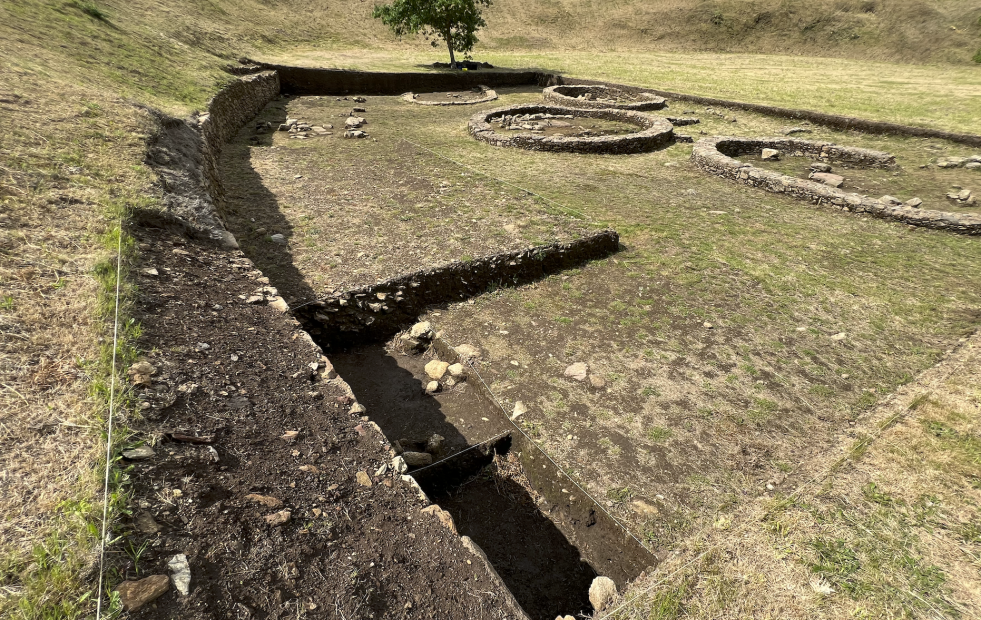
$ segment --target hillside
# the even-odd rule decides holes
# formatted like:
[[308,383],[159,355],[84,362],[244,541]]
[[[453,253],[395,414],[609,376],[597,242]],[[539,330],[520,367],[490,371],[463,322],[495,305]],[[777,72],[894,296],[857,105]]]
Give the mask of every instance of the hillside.
[[920,0],[815,0],[809,3],[798,0],[675,0],[654,3],[637,0],[600,1],[592,0],[547,0],[532,2],[497,0],[488,15],[489,28],[484,37],[488,45],[505,48],[554,47],[585,49],[649,49],[742,52],[861,58],[909,62],[967,62],[981,45],[981,5],[971,0],[939,0],[933,3]]

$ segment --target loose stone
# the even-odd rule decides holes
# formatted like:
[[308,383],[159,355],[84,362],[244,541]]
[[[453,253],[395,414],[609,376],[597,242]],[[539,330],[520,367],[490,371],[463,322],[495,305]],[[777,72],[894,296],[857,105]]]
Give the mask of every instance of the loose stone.
[[449,363],[438,360],[433,360],[425,365],[425,371],[428,376],[434,380],[438,380],[443,377],[450,365]]
[[168,567],[172,570],[171,580],[176,589],[184,596],[188,595],[191,576],[190,567],[187,558],[185,554],[177,554],[172,557],[168,563]]
[[434,504],[425,508],[420,511],[424,514],[432,514],[448,529],[454,534],[458,534],[455,524],[451,515],[439,506]]
[[266,516],[265,519],[266,523],[273,527],[282,525],[289,522],[291,517],[291,512],[288,510],[284,510]]
[[589,380],[591,387],[595,389],[600,389],[605,388],[606,382],[604,378],[596,375],[590,375]]
[[527,413],[528,409],[522,401],[517,401],[514,406],[512,414],[510,419],[514,420],[526,413]]
[[269,508],[278,508],[282,506],[283,502],[277,498],[270,496],[258,494],[248,494],[245,498],[252,502],[257,503]]
[[419,467],[429,465],[433,463],[432,455],[424,452],[410,452],[403,452],[399,458],[403,459],[406,465],[413,467]]
[[844,178],[839,175],[829,173],[815,172],[810,175],[809,178],[834,188],[840,188],[844,181]]
[[429,382],[426,387],[424,391],[428,394],[432,394],[436,393],[440,391],[440,386],[439,382],[434,380]]
[[763,148],[761,154],[762,160],[778,160],[780,153],[777,149],[767,148]]
[[124,611],[134,611],[158,598],[168,591],[170,586],[170,581],[167,575],[153,575],[139,581],[126,581],[119,585],[116,590],[119,594],[122,605]]
[[466,373],[465,368],[461,363],[456,363],[448,366],[448,371],[453,378],[457,380],[464,380],[466,377]]
[[586,380],[588,373],[588,365],[583,362],[577,362],[567,367],[564,373],[565,376],[580,382]]
[[155,454],[154,450],[148,446],[141,446],[136,448],[124,451],[123,450],[122,456],[127,459],[132,460],[141,460],[153,457]]
[[366,472],[362,471],[358,471],[356,475],[356,479],[358,484],[365,487],[372,487],[372,482],[370,478]]
[[589,600],[595,610],[600,612],[606,609],[613,601],[617,594],[616,586],[612,579],[603,576],[599,576],[594,579],[589,589]]
[[455,350],[458,355],[465,360],[468,360],[480,358],[481,354],[480,350],[475,346],[467,344],[463,344],[456,347]]

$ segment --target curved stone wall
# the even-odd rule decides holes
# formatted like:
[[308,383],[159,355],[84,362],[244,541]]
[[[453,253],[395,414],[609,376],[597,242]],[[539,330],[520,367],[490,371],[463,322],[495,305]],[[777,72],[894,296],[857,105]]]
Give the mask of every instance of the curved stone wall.
[[[604,154],[625,154],[651,151],[669,145],[674,141],[673,126],[667,119],[635,111],[614,109],[587,110],[540,104],[529,104],[499,108],[479,113],[470,118],[467,131],[476,139],[500,147],[509,147],[540,151]],[[622,135],[589,137],[564,137],[521,134],[509,135],[498,133],[489,122],[507,115],[522,115],[526,114],[548,114],[595,118],[632,124],[642,128],[639,132]]]
[[[667,106],[665,99],[652,93],[641,91],[635,92],[618,89],[612,86],[592,85],[557,85],[543,89],[543,99],[548,102],[563,106],[584,109],[601,109],[610,108],[639,111],[651,111],[663,109]],[[617,94],[622,92],[636,97],[641,100],[633,103],[622,103],[598,101],[587,97],[615,98]]]
[[697,167],[710,173],[771,192],[783,193],[850,212],[867,213],[874,216],[898,221],[911,225],[974,235],[981,234],[981,215],[962,214],[890,204],[877,199],[831,187],[815,181],[797,178],[752,166],[734,159],[739,155],[758,152],[765,148],[773,148],[792,156],[807,156],[829,162],[840,161],[872,167],[889,167],[895,165],[895,156],[880,151],[842,146],[825,142],[778,138],[713,137],[700,140],[694,145],[691,159]]
[[419,105],[438,106],[449,106],[472,105],[489,102],[498,99],[498,94],[494,90],[481,86],[484,96],[478,99],[474,99],[459,101],[445,100],[447,101],[429,101],[419,100],[416,98],[417,94],[410,92],[403,94],[402,97],[405,101]]

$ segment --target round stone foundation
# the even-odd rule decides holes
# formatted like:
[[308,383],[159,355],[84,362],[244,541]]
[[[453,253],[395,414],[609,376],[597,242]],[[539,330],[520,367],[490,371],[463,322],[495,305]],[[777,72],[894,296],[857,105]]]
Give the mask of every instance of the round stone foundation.
[[474,105],[489,102],[498,99],[498,95],[496,91],[483,86],[479,87],[482,96],[471,99],[459,100],[455,100],[448,98],[444,100],[422,100],[418,99],[419,94],[411,92],[406,93],[402,95],[403,99],[408,102],[420,105],[437,106],[449,106]]
[[981,215],[961,214],[891,203],[859,194],[845,191],[813,180],[797,178],[753,166],[734,158],[751,153],[761,153],[763,149],[774,149],[784,156],[810,157],[821,162],[845,162],[868,167],[883,168],[895,166],[895,157],[888,153],[868,149],[838,145],[834,143],[783,138],[717,137],[701,139],[694,145],[691,158],[696,167],[712,174],[771,192],[787,194],[819,204],[850,212],[867,213],[876,217],[899,221],[911,225],[973,235],[981,234]]
[[[546,88],[543,92],[543,99],[551,104],[584,109],[604,109],[609,108],[638,111],[651,111],[663,109],[667,106],[665,98],[647,92],[631,93],[607,86],[595,85],[559,85]],[[616,101],[618,95],[624,95],[637,100],[629,103]]]
[[[537,104],[529,104],[505,107],[479,113],[470,118],[467,131],[476,139],[500,147],[509,147],[540,151],[604,154],[626,154],[652,151],[666,146],[674,142],[673,126],[667,119],[635,111],[618,109],[583,109]],[[625,123],[637,126],[640,131],[621,135],[584,137],[552,136],[521,134],[508,135],[497,132],[490,122],[507,116],[542,114],[600,119]]]

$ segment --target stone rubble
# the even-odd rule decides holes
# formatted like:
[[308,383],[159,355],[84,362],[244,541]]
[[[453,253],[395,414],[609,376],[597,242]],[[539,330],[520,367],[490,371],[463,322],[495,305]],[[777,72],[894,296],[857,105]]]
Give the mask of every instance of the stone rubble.
[[116,588],[124,611],[135,611],[158,598],[168,591],[170,587],[170,580],[167,575],[152,575],[141,580],[135,581],[125,581]]
[[589,589],[589,599],[594,609],[598,612],[604,611],[615,599],[617,595],[617,589],[615,583],[612,579],[604,576],[598,576],[592,582]]

